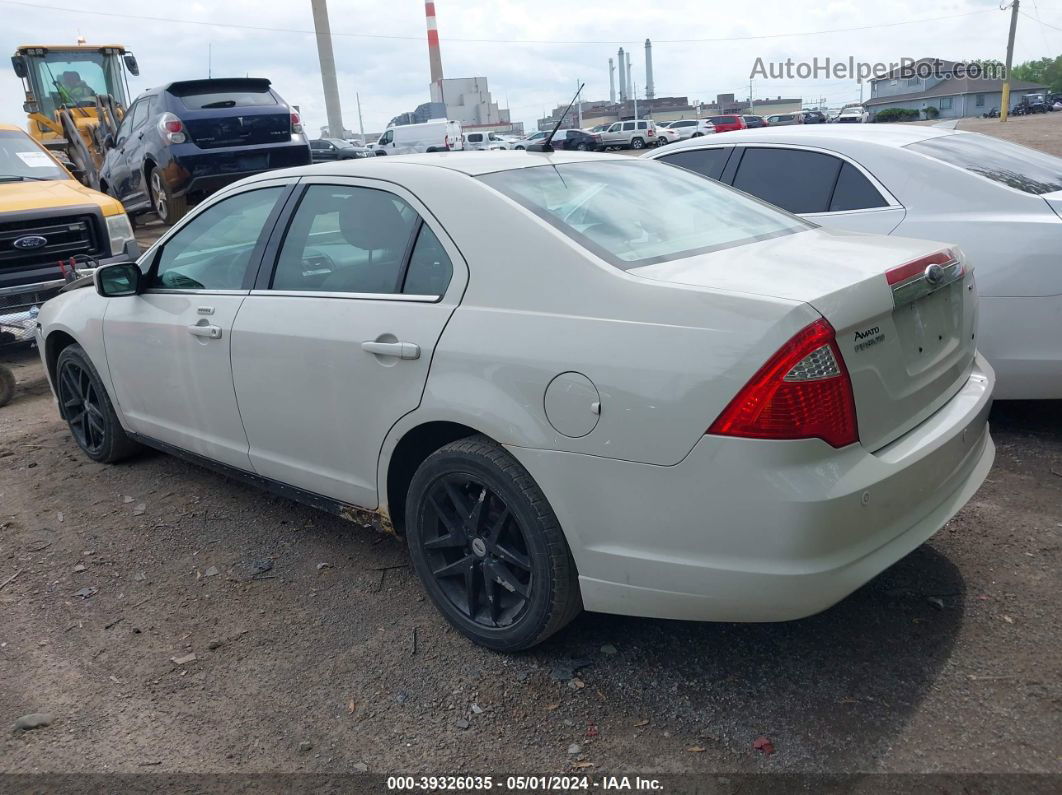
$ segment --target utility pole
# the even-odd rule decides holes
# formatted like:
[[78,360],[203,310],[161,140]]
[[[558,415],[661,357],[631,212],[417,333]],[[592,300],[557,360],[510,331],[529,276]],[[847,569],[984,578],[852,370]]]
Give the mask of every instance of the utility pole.
[[212,41],[208,45],[208,79],[212,78]]
[[749,114],[752,115],[754,114],[753,85],[753,82],[750,78],[749,87]]
[[576,101],[577,103],[578,125],[577,125],[580,130],[583,126],[583,121],[582,110],[581,106],[583,102],[579,96],[580,87],[582,86],[581,80],[577,79],[577,97]]
[[639,117],[638,115],[637,102],[637,92],[636,83],[632,83],[633,109],[633,116],[636,121]]
[[316,34],[318,54],[322,78],[328,125],[330,137],[341,138],[344,130],[341,111],[334,56],[331,37],[327,6],[327,0],[311,0],[311,4]]
[[359,124],[359,131],[362,138],[363,144],[365,135],[360,102],[360,94],[356,91],[356,99],[358,116]]
[[1019,10],[1019,0],[1012,0],[1011,9],[1012,13],[1010,23],[1006,57],[1004,83],[1002,89],[1002,93],[1000,113],[1000,122],[1007,122],[1009,110],[1009,102],[1012,61],[1017,21]]

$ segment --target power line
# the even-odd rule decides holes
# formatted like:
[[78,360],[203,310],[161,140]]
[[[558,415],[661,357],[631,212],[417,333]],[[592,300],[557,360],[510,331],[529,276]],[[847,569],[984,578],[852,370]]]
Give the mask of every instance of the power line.
[[[1,4],[26,7],[43,10],[135,20],[270,32],[316,35],[314,30],[271,27],[120,13],[39,4],[25,0],[0,0]],[[986,13],[992,9],[983,9],[965,13],[880,24],[815,31],[723,37],[676,39],[653,39],[653,44],[716,43],[787,38],[875,30],[962,18]],[[467,38],[447,36],[446,40],[452,42],[498,44],[587,45],[608,45],[641,43],[643,36],[635,40],[574,40]],[[336,32],[330,35],[337,37],[369,39],[423,41],[423,36]]]
[[1044,26],[1052,29],[1058,31],[1062,31],[1062,27],[1058,27],[1050,24],[1046,22],[1023,11],[1018,11],[1021,15],[1026,17],[1031,20],[1035,21]]

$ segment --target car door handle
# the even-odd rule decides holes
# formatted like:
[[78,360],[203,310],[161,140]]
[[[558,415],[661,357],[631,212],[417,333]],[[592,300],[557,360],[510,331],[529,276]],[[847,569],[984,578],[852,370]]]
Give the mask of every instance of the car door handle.
[[365,341],[361,343],[361,348],[367,352],[380,356],[391,356],[406,360],[414,360],[419,358],[421,352],[419,346],[413,343],[405,342],[393,342]]
[[204,337],[212,339],[220,339],[222,336],[222,328],[215,325],[191,325],[187,327],[190,334],[199,337]]

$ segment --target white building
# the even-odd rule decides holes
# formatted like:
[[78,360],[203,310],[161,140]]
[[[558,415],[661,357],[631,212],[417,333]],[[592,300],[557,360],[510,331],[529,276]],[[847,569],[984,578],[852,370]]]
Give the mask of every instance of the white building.
[[492,100],[486,77],[472,77],[470,78],[445,78],[430,85],[431,100],[446,105],[447,118],[461,122],[463,127],[507,128],[511,126],[509,111],[501,108]]

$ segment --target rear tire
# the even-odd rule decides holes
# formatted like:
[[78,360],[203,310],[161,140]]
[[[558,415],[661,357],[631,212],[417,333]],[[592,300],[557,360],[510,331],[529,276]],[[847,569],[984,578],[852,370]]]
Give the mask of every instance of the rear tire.
[[152,166],[148,178],[148,187],[153,209],[161,222],[168,226],[175,224],[188,212],[187,196],[176,197],[171,195],[161,170],[158,166]]
[[107,393],[97,372],[82,347],[74,343],[63,349],[56,364],[55,385],[61,416],[67,423],[75,440],[88,457],[100,463],[115,463],[138,452],[141,446],[127,436],[117,417]]
[[477,435],[450,443],[429,456],[414,474],[406,499],[407,539],[414,568],[433,602],[453,626],[476,643],[500,651],[515,651],[533,647],[568,624],[582,609],[575,564],[558,521],[545,496],[526,470],[507,452],[487,437]]
[[635,138],[630,141],[630,146],[632,149],[639,150],[643,149],[645,144],[642,138]]

